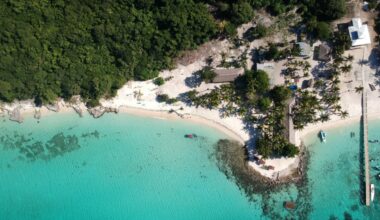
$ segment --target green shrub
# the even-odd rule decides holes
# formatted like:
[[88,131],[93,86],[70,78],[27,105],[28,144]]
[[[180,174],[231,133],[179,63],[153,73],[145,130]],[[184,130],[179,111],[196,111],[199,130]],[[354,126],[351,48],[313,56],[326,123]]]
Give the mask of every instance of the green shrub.
[[248,2],[242,1],[238,1],[238,3],[236,3],[232,4],[232,8],[230,18],[231,16],[231,21],[235,24],[239,25],[245,23],[249,21],[253,18],[254,14],[254,12],[251,6]]
[[165,81],[162,77],[158,77],[154,79],[153,82],[155,85],[160,86],[164,84],[165,82]]
[[331,29],[329,24],[325,22],[318,22],[315,30],[317,38],[323,40],[327,40],[331,38]]
[[282,86],[274,86],[269,93],[270,96],[273,101],[277,104],[284,104],[286,100],[290,98],[291,96],[291,91],[288,87]]
[[213,80],[216,76],[216,74],[211,67],[207,66],[208,67],[204,67],[200,72],[200,76],[203,81],[207,83],[209,83],[213,81]]
[[236,28],[238,27],[234,24],[230,22],[226,22],[224,26],[224,32],[228,37],[232,38],[232,37],[236,36],[237,32]]
[[195,90],[190,90],[192,91],[188,91],[186,94],[188,99],[193,102],[194,101],[196,100],[198,92]]
[[168,95],[166,94],[159,94],[156,96],[156,100],[161,103],[164,102],[166,102],[170,99]]
[[268,60],[275,60],[279,59],[279,58],[281,54],[281,53],[278,49],[276,45],[272,44],[270,44],[268,49],[265,54],[265,59]]
[[254,41],[255,39],[259,39],[265,37],[267,35],[268,29],[268,28],[261,24],[259,24],[255,27],[253,27],[247,30],[244,34],[244,38],[248,40],[249,41]]
[[271,100],[267,97],[263,97],[259,99],[257,105],[259,106],[257,106],[261,112],[264,112],[268,110],[271,104]]
[[173,104],[179,101],[178,100],[177,98],[170,98],[165,102],[168,104]]

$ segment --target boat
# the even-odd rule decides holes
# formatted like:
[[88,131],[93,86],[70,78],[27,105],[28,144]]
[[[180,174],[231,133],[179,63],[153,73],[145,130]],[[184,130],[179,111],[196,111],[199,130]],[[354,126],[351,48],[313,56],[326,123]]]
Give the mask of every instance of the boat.
[[326,142],[326,133],[325,132],[321,130],[319,133],[319,137],[320,136],[322,142]]
[[375,188],[374,184],[371,184],[371,192],[370,190],[371,194],[371,201],[373,202],[374,201],[375,193]]
[[193,138],[197,138],[197,135],[195,134],[187,134],[183,137],[191,139]]

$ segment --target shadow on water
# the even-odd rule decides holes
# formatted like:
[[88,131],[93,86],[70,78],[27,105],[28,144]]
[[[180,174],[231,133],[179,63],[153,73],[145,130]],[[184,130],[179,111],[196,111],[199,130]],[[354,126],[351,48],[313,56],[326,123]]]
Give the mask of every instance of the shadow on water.
[[[276,182],[267,178],[263,177],[246,164],[247,158],[247,152],[245,147],[236,142],[225,140],[220,140],[215,146],[215,157],[219,170],[224,173],[226,177],[236,183],[240,191],[244,193],[250,202],[259,202],[261,198],[261,205],[264,216],[273,219],[309,219],[309,216],[312,209],[311,204],[311,190],[309,189],[308,178],[305,173],[308,168],[309,154],[306,150],[303,154],[303,164],[304,170],[303,175],[280,182]],[[295,209],[286,211],[282,206],[283,200],[276,198],[275,194],[287,192],[289,197],[293,201],[297,204]],[[290,194],[290,186],[296,186],[298,192],[297,195]]]

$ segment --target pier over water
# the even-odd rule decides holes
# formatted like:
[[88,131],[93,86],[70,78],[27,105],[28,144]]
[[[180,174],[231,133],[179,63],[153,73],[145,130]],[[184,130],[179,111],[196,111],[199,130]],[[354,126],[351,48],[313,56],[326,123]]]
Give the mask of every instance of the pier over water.
[[365,181],[364,179],[365,185],[365,202],[366,206],[370,206],[370,193],[371,195],[370,188],[370,177],[369,168],[370,170],[369,163],[368,142],[368,128],[367,107],[367,94],[365,89],[363,89],[362,100],[362,120],[363,126],[362,124],[363,130],[363,141],[364,153],[364,157]]

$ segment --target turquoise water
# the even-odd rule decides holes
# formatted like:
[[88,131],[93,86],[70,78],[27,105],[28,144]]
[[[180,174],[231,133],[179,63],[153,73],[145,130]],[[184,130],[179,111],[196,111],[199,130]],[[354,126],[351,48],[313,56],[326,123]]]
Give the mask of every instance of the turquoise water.
[[[224,135],[209,128],[189,123],[137,117],[123,114],[115,115],[110,114],[96,120],[89,117],[80,118],[73,114],[57,114],[42,118],[39,124],[35,119],[29,118],[22,124],[13,123],[6,120],[1,122],[0,137],[2,148],[0,155],[0,219],[247,219],[253,216],[261,216],[259,204],[249,203],[233,182],[227,181],[224,175],[219,171],[212,158],[213,146]],[[186,133],[196,133],[202,136],[196,140],[184,139]]]
[[[270,219],[351,219],[380,219],[380,182],[374,176],[372,180],[378,189],[374,204],[368,209],[362,205],[360,187],[360,128],[357,122],[343,128],[327,130],[327,143],[320,143],[316,134],[311,134],[307,139],[306,143],[311,155],[307,179],[303,184],[291,184],[274,192],[251,195],[250,199],[239,189],[233,180],[229,179],[219,170],[214,157],[214,144],[224,135],[210,128],[189,123],[140,117],[123,114],[114,115],[110,114],[95,120],[88,116],[81,118],[74,114],[52,114],[41,119],[39,123],[34,119],[28,117],[23,125],[0,119],[0,219]],[[370,144],[371,158],[376,159],[371,166],[380,165],[380,143]],[[380,120],[369,123],[370,139],[380,139]],[[282,207],[285,200],[297,201],[297,210],[287,211]],[[196,133],[201,136],[194,140],[183,138],[186,133]],[[355,132],[355,137],[350,137],[351,130]],[[372,176],[378,173],[373,169]]]
[[[349,219],[350,215],[354,219],[380,219],[380,181],[376,179],[375,175],[380,172],[371,168],[371,182],[375,184],[376,188],[375,200],[371,207],[369,208],[363,206],[363,185],[361,185],[363,178],[362,164],[361,162],[362,149],[360,135],[360,128],[359,123],[352,123],[343,127],[327,130],[328,135],[327,139],[327,143],[321,143],[315,134],[309,136],[307,143],[311,153],[310,165],[308,173],[309,185],[309,189],[312,193],[311,198],[313,209],[309,219],[332,219],[336,217],[340,219]],[[370,144],[370,158],[375,159],[371,164],[372,167],[380,164],[380,143]],[[380,139],[380,121],[370,121],[369,126],[369,140],[374,139]],[[355,136],[351,137],[351,132],[355,132]]]

